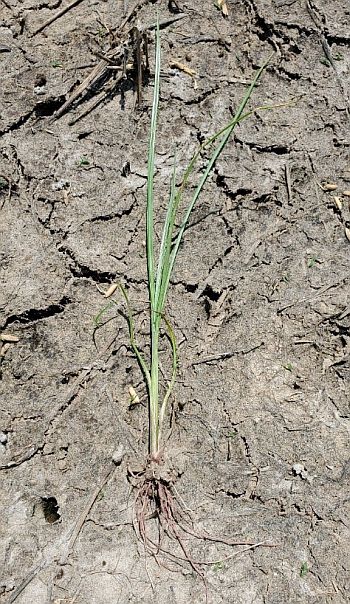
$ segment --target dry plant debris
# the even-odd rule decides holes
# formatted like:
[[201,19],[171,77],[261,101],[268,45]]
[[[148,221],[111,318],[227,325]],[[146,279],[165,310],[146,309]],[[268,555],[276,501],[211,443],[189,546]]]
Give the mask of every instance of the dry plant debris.
[[175,60],[171,60],[169,63],[170,67],[173,67],[183,72],[188,75],[193,79],[194,83],[194,89],[197,89],[197,72],[193,69],[189,67],[185,64],[179,61]]
[[229,14],[227,1],[225,0],[217,0],[216,6],[220,9],[224,17],[228,17]]

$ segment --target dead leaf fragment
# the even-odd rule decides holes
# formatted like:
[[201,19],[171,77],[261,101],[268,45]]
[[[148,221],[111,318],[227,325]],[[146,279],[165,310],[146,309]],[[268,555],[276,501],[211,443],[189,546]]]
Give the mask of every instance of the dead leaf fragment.
[[185,64],[176,60],[171,60],[169,63],[170,67],[174,67],[179,70],[182,71],[188,75],[193,79],[194,84],[194,88],[196,91],[198,86],[197,84],[197,80],[196,75],[197,77],[197,72],[189,67]]
[[337,189],[338,187],[339,186],[335,183],[327,182],[321,184],[321,188],[325,191],[333,191]]
[[19,337],[16,336],[11,334],[3,333],[0,336],[0,340],[4,342],[16,343],[19,341]]
[[11,346],[11,343],[7,342],[0,348],[0,357],[6,356],[5,355],[6,353]]
[[171,60],[169,63],[170,67],[174,67],[180,70],[194,78],[197,74],[195,70],[192,69],[185,64],[179,61],[175,60]]
[[347,197],[350,197],[350,190],[345,190],[344,192],[343,190],[343,195]]
[[115,292],[118,287],[118,284],[114,284],[116,283],[112,284],[111,284],[109,288],[108,288],[106,292],[104,292],[104,296],[105,298],[109,298]]
[[342,201],[340,197],[335,196],[333,199],[334,199],[334,202],[339,211],[343,210],[342,209]]
[[227,17],[228,15],[228,6],[226,0],[217,0],[217,6],[224,16]]
[[68,205],[69,199],[69,192],[65,189],[63,189],[63,201],[66,206]]
[[135,389],[131,386],[129,387],[130,403],[131,404],[135,404],[140,403],[140,399]]
[[350,228],[346,227],[345,228],[345,234],[348,240],[349,242],[350,240]]

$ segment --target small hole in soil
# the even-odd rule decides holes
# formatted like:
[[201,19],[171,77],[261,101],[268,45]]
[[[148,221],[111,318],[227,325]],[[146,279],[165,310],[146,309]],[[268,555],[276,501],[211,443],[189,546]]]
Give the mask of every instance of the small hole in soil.
[[64,100],[63,95],[58,98],[53,98],[38,102],[35,107],[35,112],[36,116],[40,117],[49,116],[53,115],[54,112],[59,109],[62,104]]
[[186,291],[190,293],[195,293],[198,287],[198,285],[197,284],[185,283],[183,284]]
[[78,140],[82,140],[87,137],[91,134],[92,134],[93,130],[88,130],[83,132],[82,132],[78,134]]
[[48,523],[52,524],[58,521],[61,517],[58,511],[59,509],[58,503],[55,497],[47,497],[46,499],[44,496],[41,500],[41,504],[43,512],[45,519]]
[[218,301],[219,297],[220,299],[221,292],[218,292],[213,289],[209,284],[207,284],[201,295],[201,296],[209,298],[212,302]]
[[205,289],[203,291],[200,297],[204,297],[204,308],[207,316],[209,319],[211,308],[211,306],[210,301],[215,302],[219,299],[220,295],[220,293],[215,291],[210,285],[207,285]]
[[123,166],[121,171],[121,175],[124,177],[125,177],[129,176],[131,171],[130,163],[128,160]]
[[47,81],[46,77],[42,74],[38,74],[38,75],[35,80],[34,85],[36,87],[41,87],[46,85]]

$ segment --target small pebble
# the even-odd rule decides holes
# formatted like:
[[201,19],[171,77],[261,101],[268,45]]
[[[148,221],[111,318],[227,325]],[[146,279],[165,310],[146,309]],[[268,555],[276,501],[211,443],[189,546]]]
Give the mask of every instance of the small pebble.
[[34,94],[39,95],[37,96],[46,94],[47,91],[45,86],[35,86],[33,90]]
[[8,437],[7,434],[1,431],[0,432],[0,442],[2,445],[6,445],[8,441]]
[[121,463],[125,454],[124,447],[121,443],[114,452],[112,458],[113,461],[115,465],[119,466]]
[[68,180],[64,179],[61,179],[51,185],[51,189],[54,191],[59,191],[68,187],[69,187],[70,182]]
[[303,479],[307,479],[308,473],[307,475],[307,471],[302,463],[295,463],[292,467],[293,473],[294,475],[299,476]]

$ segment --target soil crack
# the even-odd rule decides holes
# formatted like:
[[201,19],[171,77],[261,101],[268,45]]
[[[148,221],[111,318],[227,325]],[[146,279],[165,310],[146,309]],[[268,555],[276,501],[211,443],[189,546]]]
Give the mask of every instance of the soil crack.
[[64,312],[66,306],[72,303],[70,298],[64,296],[58,303],[52,304],[47,307],[39,309],[32,308],[27,310],[22,313],[9,316],[6,320],[2,328],[5,329],[10,325],[14,323],[28,324],[33,322],[52,317],[56,315]]

